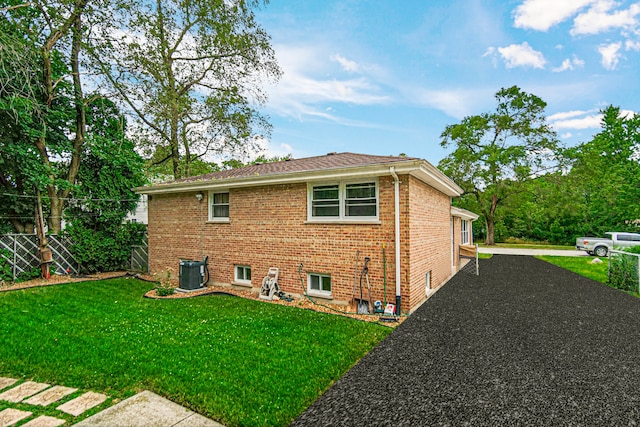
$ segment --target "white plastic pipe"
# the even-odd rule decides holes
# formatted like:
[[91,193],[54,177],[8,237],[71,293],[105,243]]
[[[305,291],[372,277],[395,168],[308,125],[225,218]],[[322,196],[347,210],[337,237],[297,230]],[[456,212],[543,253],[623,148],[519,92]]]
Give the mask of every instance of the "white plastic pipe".
[[399,179],[394,167],[390,167],[390,173],[394,179],[395,203],[394,207],[395,213],[395,271],[396,293],[397,300],[401,295],[401,275],[400,266],[401,266],[400,253],[400,202]]

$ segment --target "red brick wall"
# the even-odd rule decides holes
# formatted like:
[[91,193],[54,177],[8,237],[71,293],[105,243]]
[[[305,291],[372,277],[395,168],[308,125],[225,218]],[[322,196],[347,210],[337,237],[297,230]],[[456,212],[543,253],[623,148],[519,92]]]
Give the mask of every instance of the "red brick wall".
[[[307,224],[307,184],[295,184],[265,186],[230,190],[229,207],[230,223],[208,223],[208,194],[200,204],[193,193],[153,195],[149,202],[149,244],[151,272],[164,278],[168,268],[172,269],[172,277],[177,279],[179,259],[203,259],[203,254],[209,256],[211,279],[216,282],[230,283],[234,280],[234,265],[251,266],[253,287],[258,289],[270,266],[280,268],[279,286],[286,293],[303,294],[297,267],[303,262],[304,271],[331,275],[333,300],[347,302],[353,297],[356,250],[360,252],[357,278],[365,256],[370,256],[369,277],[374,300],[383,300],[383,276],[382,243],[386,244],[387,284],[387,301],[395,302],[394,185],[392,177],[379,177],[380,224]],[[431,268],[433,286],[439,285],[450,273],[449,198],[421,182],[405,175],[401,177],[401,239],[403,312],[425,300],[424,273]],[[410,228],[408,222],[409,214],[415,215]],[[368,299],[364,280],[364,298]],[[409,256],[416,258],[409,264]],[[360,294],[357,283],[356,298]],[[304,287],[307,279],[303,272]]]
[[409,228],[410,244],[410,262],[409,283],[410,307],[417,307],[426,297],[426,273],[431,270],[431,288],[435,289],[451,276],[452,267],[451,256],[451,228],[450,197],[416,179],[411,176],[409,188],[409,205],[411,221]]

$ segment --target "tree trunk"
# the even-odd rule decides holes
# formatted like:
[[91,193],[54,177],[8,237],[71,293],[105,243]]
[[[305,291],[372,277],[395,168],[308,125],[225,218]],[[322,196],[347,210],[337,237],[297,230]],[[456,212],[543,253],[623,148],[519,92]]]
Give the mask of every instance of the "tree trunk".
[[485,214],[485,218],[487,229],[487,233],[485,241],[485,245],[495,245],[495,213],[499,200],[496,195],[492,195],[491,204],[489,212]]
[[495,223],[493,218],[486,218],[486,225],[487,233],[485,239],[485,245],[495,245]]

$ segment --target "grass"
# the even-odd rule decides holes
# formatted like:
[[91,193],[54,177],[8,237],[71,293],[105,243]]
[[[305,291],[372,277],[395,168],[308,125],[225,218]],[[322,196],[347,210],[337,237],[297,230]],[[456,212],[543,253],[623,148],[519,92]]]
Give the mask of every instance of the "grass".
[[606,260],[598,264],[591,264],[593,258],[589,257],[575,257],[553,256],[535,256],[537,258],[586,277],[604,284],[606,284],[608,280],[608,265]]
[[608,263],[605,259],[601,264],[591,264],[592,257],[573,257],[551,256],[535,256],[537,258],[566,269],[626,293],[640,298],[640,294],[637,292],[618,288],[610,284],[608,278]]
[[229,426],[287,425],[348,369],[391,331],[388,327],[305,310],[225,296],[209,296],[185,299],[159,300],[145,299],[141,296],[155,285],[134,279],[113,279],[100,282],[87,282],[0,293],[0,334],[4,343],[0,348],[0,376],[14,376],[106,393],[115,398],[127,397],[143,389],[148,389]]
[[[495,247],[507,248],[530,249],[538,249],[561,250],[575,250],[575,246],[561,245],[544,244],[528,243],[496,243]],[[491,247],[483,244],[479,244],[480,247]]]

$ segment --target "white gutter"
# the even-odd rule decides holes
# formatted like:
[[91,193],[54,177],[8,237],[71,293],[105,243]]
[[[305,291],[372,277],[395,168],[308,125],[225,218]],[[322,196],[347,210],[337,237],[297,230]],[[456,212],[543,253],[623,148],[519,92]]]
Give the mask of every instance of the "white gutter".
[[390,167],[389,171],[394,180],[394,190],[395,196],[394,200],[395,220],[395,271],[396,293],[396,308],[398,314],[400,314],[399,310],[401,309],[400,302],[401,304],[401,273],[400,269],[401,265],[400,254],[400,203],[399,180],[394,167]]

